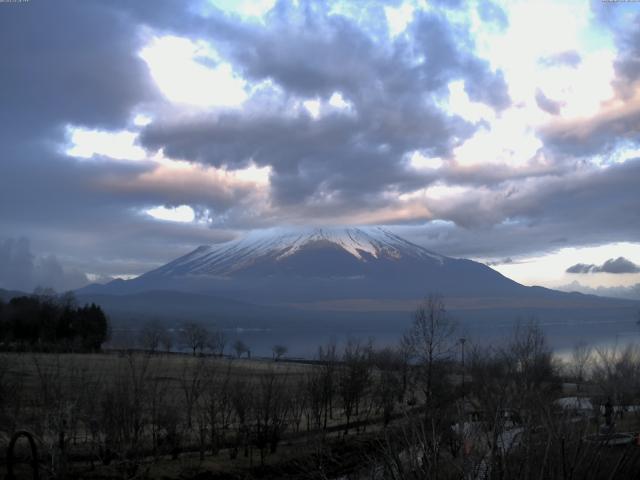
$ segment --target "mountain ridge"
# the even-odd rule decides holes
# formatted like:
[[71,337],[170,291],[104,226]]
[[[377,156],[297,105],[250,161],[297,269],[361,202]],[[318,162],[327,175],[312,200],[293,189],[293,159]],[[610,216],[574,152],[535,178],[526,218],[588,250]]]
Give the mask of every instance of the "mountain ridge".
[[215,246],[201,245],[191,252],[159,268],[142,275],[144,276],[180,274],[187,270],[191,273],[219,276],[227,276],[241,270],[260,257],[267,257],[276,261],[281,261],[307,248],[314,246],[331,246],[339,248],[347,252],[356,259],[365,262],[381,258],[394,259],[403,254],[410,257],[428,259],[442,263],[446,257],[429,251],[421,246],[412,243],[380,227],[365,228],[319,228],[308,230],[295,230],[271,233],[253,233],[243,238]]
[[[558,291],[542,287],[521,285],[482,263],[439,255],[379,227],[355,228],[277,229],[249,234],[245,237],[218,245],[204,245],[134,279],[113,281],[109,284],[81,289],[78,293],[86,298],[94,298],[98,295],[111,295],[115,298],[100,297],[102,301],[113,305],[114,311],[124,312],[128,303],[143,312],[143,305],[135,295],[145,293],[156,315],[215,317],[221,322],[225,316],[241,321],[251,319],[251,324],[303,324],[307,328],[339,323],[367,325],[367,319],[393,329],[406,320],[421,298],[430,293],[442,294],[452,311],[463,318],[498,321],[523,317],[576,321],[588,318],[626,318],[638,303]],[[163,295],[149,295],[153,292],[164,291]],[[200,296],[189,299],[183,293]]]
[[524,292],[525,287],[485,265],[471,260],[450,258],[430,251],[382,228],[369,227],[365,228],[322,228],[303,230],[276,230],[254,233],[240,239],[213,246],[202,246],[162,266],[130,280],[119,280],[103,286],[92,286],[80,290],[86,293],[130,293],[160,289],[215,294],[228,298],[262,304],[354,298],[405,299],[422,297],[425,292],[437,292],[448,296],[471,295],[504,296]]

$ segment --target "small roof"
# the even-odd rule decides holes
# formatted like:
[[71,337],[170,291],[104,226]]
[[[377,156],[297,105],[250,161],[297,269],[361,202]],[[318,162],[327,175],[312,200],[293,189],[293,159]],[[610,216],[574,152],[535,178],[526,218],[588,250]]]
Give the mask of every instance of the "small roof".
[[593,405],[590,399],[585,397],[574,397],[563,397],[556,400],[555,404],[565,409],[586,410],[593,410]]

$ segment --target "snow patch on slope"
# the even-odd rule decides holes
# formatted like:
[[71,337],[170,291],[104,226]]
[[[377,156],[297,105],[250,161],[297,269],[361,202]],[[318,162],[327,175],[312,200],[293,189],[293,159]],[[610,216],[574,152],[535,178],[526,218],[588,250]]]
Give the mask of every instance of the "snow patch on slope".
[[341,248],[360,261],[365,262],[375,259],[398,260],[402,258],[412,258],[431,261],[443,264],[446,257],[433,253],[398,236],[380,227],[367,227],[365,228],[318,228],[310,230],[290,230],[276,229],[254,232],[241,239],[214,246],[202,246],[190,253],[154,271],[156,275],[169,276],[177,274],[216,275],[226,276],[243,269],[264,258],[269,258],[280,262],[304,249],[320,242],[327,242]]

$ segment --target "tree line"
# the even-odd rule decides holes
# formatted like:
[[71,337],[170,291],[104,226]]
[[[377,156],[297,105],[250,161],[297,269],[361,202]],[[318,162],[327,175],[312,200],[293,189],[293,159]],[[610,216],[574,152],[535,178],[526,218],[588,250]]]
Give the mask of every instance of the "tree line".
[[[232,354],[239,358],[244,356],[251,359],[251,349],[243,340],[237,339],[229,345],[229,340],[223,331],[195,321],[188,321],[180,323],[176,328],[169,328],[164,322],[154,319],[144,323],[137,334],[135,339],[135,346],[150,354],[173,352],[176,349],[184,349],[188,351],[194,356],[207,354],[216,357],[222,357],[226,354]],[[288,347],[282,344],[275,344],[272,348],[273,359],[277,361],[282,359],[288,352]]]
[[6,303],[0,298],[0,349],[22,351],[26,350],[74,352],[92,352],[99,351],[104,342],[108,339],[110,331],[109,321],[101,307],[92,303],[84,306],[78,306],[72,294],[57,295],[48,290],[37,290],[33,295],[14,297]]

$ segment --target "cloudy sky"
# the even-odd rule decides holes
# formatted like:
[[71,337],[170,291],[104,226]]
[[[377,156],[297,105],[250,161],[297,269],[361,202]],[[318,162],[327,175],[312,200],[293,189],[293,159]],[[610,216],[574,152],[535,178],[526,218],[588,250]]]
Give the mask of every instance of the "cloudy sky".
[[48,283],[60,290],[115,276],[127,277],[142,273],[200,245],[226,241],[252,230],[287,225],[386,225],[410,239],[442,254],[481,260],[521,283],[620,290],[640,292],[640,3],[578,0],[358,1],[195,0],[191,1],[26,0],[0,3],[0,39],[3,49],[0,76],[0,287],[25,288]]

